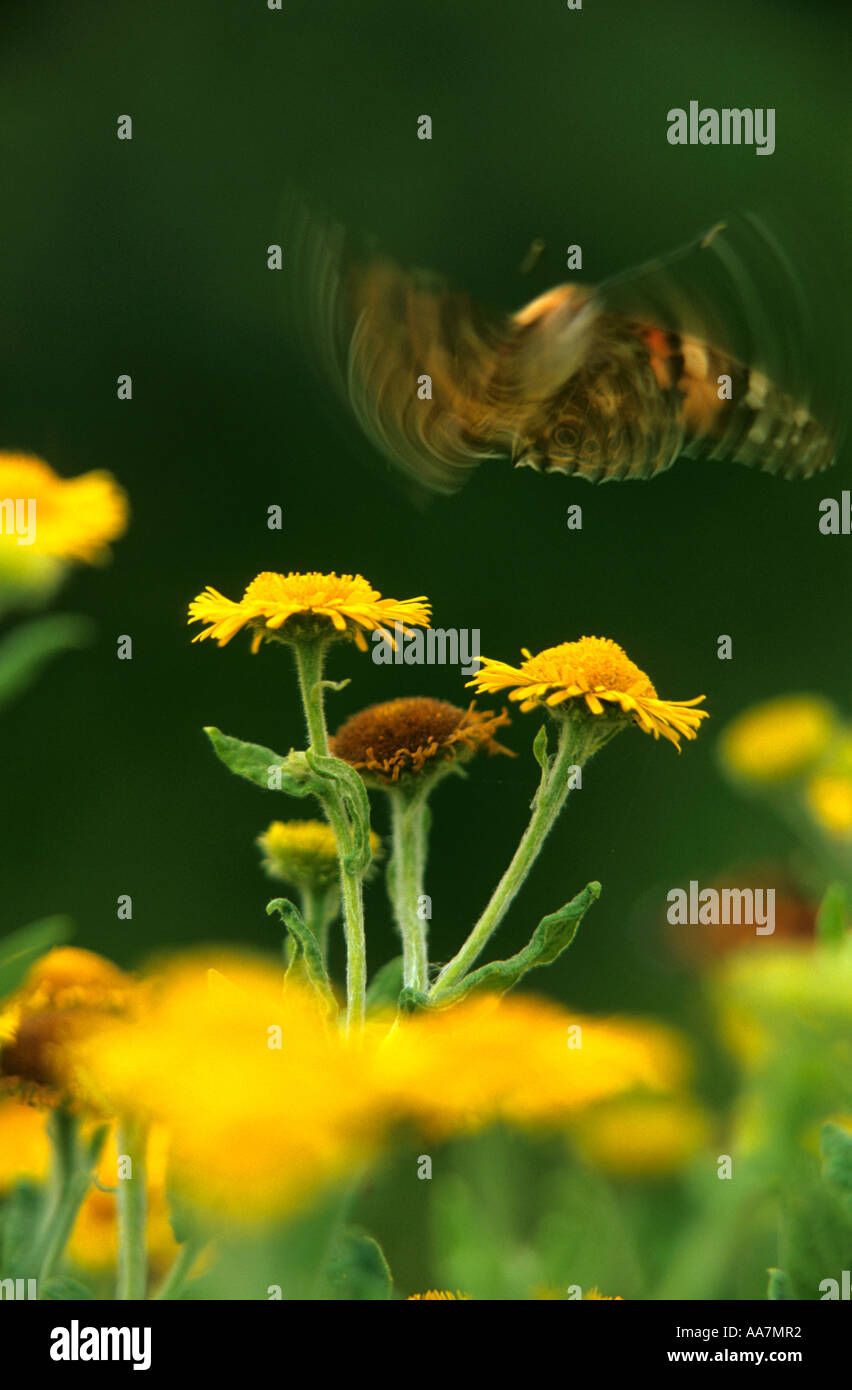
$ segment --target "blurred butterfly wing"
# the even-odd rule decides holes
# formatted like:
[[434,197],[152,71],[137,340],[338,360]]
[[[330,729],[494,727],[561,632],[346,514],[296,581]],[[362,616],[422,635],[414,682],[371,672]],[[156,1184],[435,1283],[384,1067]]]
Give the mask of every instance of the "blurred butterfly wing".
[[367,437],[382,455],[420,485],[437,492],[453,493],[481,459],[496,453],[493,442],[500,403],[493,397],[495,366],[507,334],[505,317],[477,308],[467,296],[450,290],[438,277],[422,272],[406,272],[385,257],[364,258],[349,242],[343,230],[295,204],[287,240],[291,287],[291,315],[314,363],[353,412]]
[[834,440],[810,410],[806,362],[813,335],[808,306],[792,266],[768,228],[751,215],[739,215],[681,249],[603,283],[598,292],[601,302],[644,340],[660,391],[679,403],[685,456],[738,462],[787,477],[806,477],[830,465],[835,455]]

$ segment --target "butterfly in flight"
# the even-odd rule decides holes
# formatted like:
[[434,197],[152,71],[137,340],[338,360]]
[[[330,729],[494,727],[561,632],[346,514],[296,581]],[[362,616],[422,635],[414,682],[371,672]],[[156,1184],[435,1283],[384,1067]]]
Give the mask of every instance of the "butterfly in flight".
[[[786,478],[806,478],[833,463],[836,444],[810,411],[805,395],[782,389],[766,362],[800,342],[794,315],[779,311],[780,291],[798,283],[783,253],[764,224],[746,214],[721,224],[681,249],[593,287],[560,283],[513,313],[487,309],[431,273],[406,270],[387,257],[354,253],[344,229],[291,201],[287,242],[291,279],[291,308],[302,340],[376,449],[424,490],[452,494],[483,459],[504,458],[539,471],[599,481],[652,478],[681,457],[739,462]],[[767,272],[765,287],[757,289],[754,268]]]

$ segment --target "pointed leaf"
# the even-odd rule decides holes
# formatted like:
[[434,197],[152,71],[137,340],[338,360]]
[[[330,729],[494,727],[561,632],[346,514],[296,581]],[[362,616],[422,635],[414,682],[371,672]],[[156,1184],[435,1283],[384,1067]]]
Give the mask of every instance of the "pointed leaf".
[[220,760],[233,772],[266,790],[279,790],[279,785],[270,785],[270,771],[277,771],[281,791],[300,797],[321,792],[323,783],[311,772],[304,753],[292,752],[285,757],[264,746],[246,742],[224,734],[212,725],[204,730]]
[[547,726],[543,723],[537,733],[533,745],[533,752],[536,759],[543,771],[547,772],[549,765]]
[[71,918],[63,915],[55,915],[41,919],[7,936],[0,941],[0,1000],[11,993],[18,985],[33,962],[48,950],[68,940],[72,930]]
[[319,945],[313,932],[304,921],[297,907],[290,900],[279,898],[269,902],[266,909],[268,916],[277,911],[296,945],[296,952],[290,970],[295,965],[302,965],[309,981],[329,1011],[336,1012],[337,1004],[325,966]]
[[827,1183],[839,1190],[843,1202],[850,1216],[852,1216],[852,1134],[846,1129],[832,1123],[825,1123],[820,1131],[820,1144],[822,1159],[822,1175]]
[[67,650],[84,647],[92,641],[96,630],[94,624],[86,617],[75,615],[49,615],[16,627],[0,645],[0,708],[9,703],[26,689],[36,678],[44,666],[56,656]]
[[521,951],[507,960],[492,962],[472,972],[456,984],[432,997],[432,1003],[448,1004],[464,998],[471,990],[483,988],[500,993],[512,988],[530,970],[553,962],[571,943],[582,919],[589,907],[600,897],[601,884],[594,880],[568,903],[556,912],[542,919],[527,946]]
[[389,961],[377,971],[370,984],[366,996],[367,1009],[376,1011],[395,1006],[403,984],[403,958],[400,954]]
[[331,1298],[336,1300],[383,1301],[390,1299],[392,1292],[392,1275],[380,1245],[365,1232],[355,1226],[345,1230],[335,1245],[326,1273],[326,1279]]

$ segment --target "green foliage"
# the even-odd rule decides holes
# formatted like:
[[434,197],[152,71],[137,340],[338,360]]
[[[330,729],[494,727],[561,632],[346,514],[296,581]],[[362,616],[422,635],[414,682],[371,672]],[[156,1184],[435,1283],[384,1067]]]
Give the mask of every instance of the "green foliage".
[[337,1240],[326,1271],[326,1297],[338,1301],[386,1301],[392,1297],[392,1278],[390,1269],[380,1246],[372,1237],[357,1227],[349,1227],[343,1231]]
[[816,921],[816,938],[822,943],[830,946],[840,944],[844,939],[850,919],[850,909],[849,894],[845,885],[839,882],[833,882],[827,889],[820,904]]
[[47,1300],[58,1301],[90,1300],[94,1298],[94,1294],[88,1288],[78,1281],[66,1276],[54,1276],[40,1290],[40,1297]]
[[53,915],[38,920],[14,932],[0,940],[0,1000],[10,994],[19,984],[34,961],[47,951],[69,939],[72,929],[71,919],[63,915]]
[[571,943],[587,910],[600,897],[601,884],[593,881],[562,908],[542,919],[527,946],[507,960],[493,962],[470,973],[457,984],[435,996],[435,1001],[444,1004],[456,1003],[474,990],[485,989],[499,993],[506,992],[514,986],[531,970],[554,962]]
[[389,961],[376,972],[367,991],[366,1002],[368,1010],[378,1010],[396,1005],[403,985],[403,958],[400,954]]
[[319,945],[313,932],[304,921],[297,907],[287,898],[278,898],[269,902],[266,909],[268,916],[277,911],[295,944],[294,956],[288,971],[302,969],[306,978],[320,997],[327,1010],[336,1012],[337,1005]]
[[93,639],[95,629],[90,620],[82,616],[57,614],[45,616],[16,627],[7,635],[0,646],[0,710],[27,689],[51,660],[66,651],[87,646]]

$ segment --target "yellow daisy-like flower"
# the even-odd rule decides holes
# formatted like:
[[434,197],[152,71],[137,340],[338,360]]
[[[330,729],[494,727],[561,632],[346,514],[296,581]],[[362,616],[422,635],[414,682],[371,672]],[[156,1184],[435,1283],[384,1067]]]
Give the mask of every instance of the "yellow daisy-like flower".
[[[258,838],[257,842],[263,852],[263,866],[271,876],[300,889],[320,891],[337,883],[339,878],[339,866],[337,846],[334,832],[328,823],[315,820],[286,821],[273,821]],[[377,833],[370,831],[370,848],[374,859],[380,854],[381,843]]]
[[693,739],[702,720],[708,712],[692,708],[704,699],[703,695],[689,701],[665,701],[660,699],[648,676],[630,660],[619,645],[607,638],[584,637],[577,641],[567,642],[534,655],[523,648],[524,660],[520,667],[483,657],[481,670],[468,684],[489,695],[507,689],[510,700],[520,702],[521,711],[527,712],[542,704],[553,710],[564,707],[567,701],[577,702],[593,716],[606,714],[606,706],[616,706],[643,730],[657,738],[662,736],[679,748],[680,737]]
[[471,1296],[460,1292],[431,1290],[421,1294],[410,1295],[406,1301],[472,1301]]
[[809,811],[820,828],[833,838],[852,843],[852,775],[844,771],[825,770],[815,774],[809,781],[805,789],[805,796]]
[[96,563],[109,556],[109,544],[126,530],[128,515],[127,496],[108,472],[97,470],[69,479],[62,478],[44,461],[34,456],[12,453],[0,453],[0,554],[3,559],[22,569],[28,556],[47,557],[54,560]]
[[624,1301],[621,1296],[616,1296],[602,1295],[595,1285],[588,1293],[584,1295],[584,1301]]
[[827,751],[832,740],[837,722],[835,711],[827,701],[812,695],[796,695],[776,698],[752,707],[729,723],[722,733],[719,746],[720,756],[727,771],[737,778],[756,783],[767,783],[795,776],[814,766]]
[[406,631],[409,625],[428,626],[431,613],[429,601],[422,597],[405,600],[384,599],[362,576],[326,574],[316,572],[283,574],[263,572],[250,582],[240,602],[231,601],[209,585],[189,606],[189,621],[208,624],[193,640],[213,638],[221,648],[245,627],[253,629],[252,652],[256,652],[263,640],[295,641],[306,636],[350,637],[362,651],[368,650],[363,632],[389,628],[396,622]]

